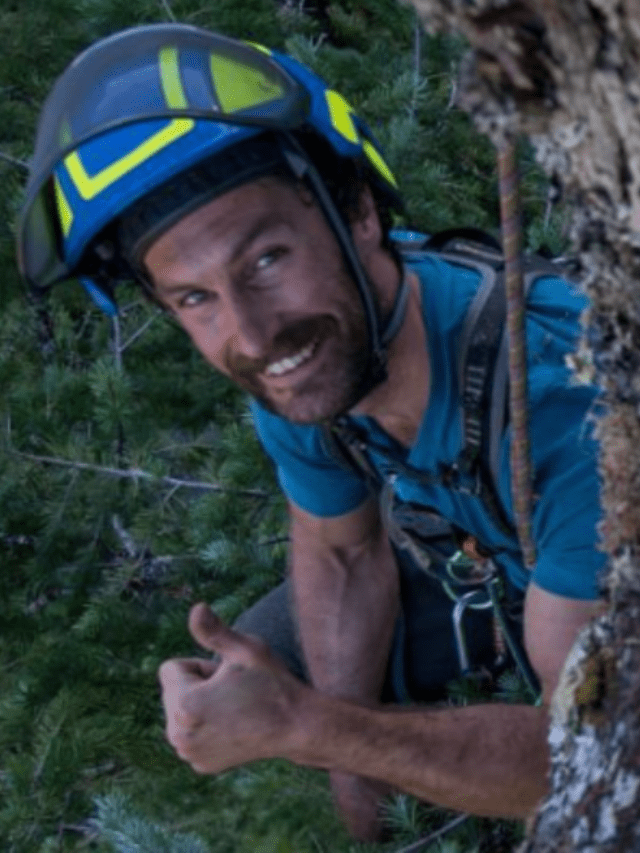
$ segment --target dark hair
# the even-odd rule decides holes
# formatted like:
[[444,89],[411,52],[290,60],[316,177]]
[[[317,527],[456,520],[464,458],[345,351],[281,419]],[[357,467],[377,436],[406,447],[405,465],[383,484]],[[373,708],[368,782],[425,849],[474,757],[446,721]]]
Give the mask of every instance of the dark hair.
[[335,153],[327,141],[314,132],[309,133],[299,132],[296,136],[319,172],[338,210],[347,224],[358,214],[363,187],[369,186],[374,199],[383,234],[382,245],[399,264],[400,260],[396,246],[388,235],[394,223],[394,211],[402,212],[403,206],[400,194],[390,192],[389,187],[380,180],[375,170],[364,161],[341,157]]

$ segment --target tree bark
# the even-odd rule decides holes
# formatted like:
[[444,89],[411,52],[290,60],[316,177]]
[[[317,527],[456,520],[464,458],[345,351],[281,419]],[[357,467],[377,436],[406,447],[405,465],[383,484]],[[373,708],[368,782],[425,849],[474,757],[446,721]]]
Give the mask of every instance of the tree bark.
[[582,266],[582,280],[591,302],[585,317],[585,337],[575,358],[576,376],[597,383],[603,390],[604,410],[595,427],[601,443],[602,508],[601,539],[609,558],[603,585],[609,604],[608,613],[584,631],[570,654],[552,708],[549,742],[552,756],[551,793],[530,823],[528,838],[519,853],[627,853],[640,850],[640,425],[640,2],[635,0],[411,0],[429,29],[454,29],[464,33],[473,48],[462,71],[459,100],[497,145],[526,133],[531,138],[541,165],[571,203],[574,212],[571,236]]

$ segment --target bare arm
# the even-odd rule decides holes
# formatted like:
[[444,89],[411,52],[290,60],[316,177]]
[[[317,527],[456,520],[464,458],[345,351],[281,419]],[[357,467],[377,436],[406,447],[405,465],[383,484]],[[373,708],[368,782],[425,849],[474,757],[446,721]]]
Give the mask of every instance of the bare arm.
[[530,658],[543,683],[545,705],[539,708],[495,704],[453,709],[384,710],[364,707],[305,686],[298,682],[257,643],[222,626],[201,604],[192,611],[190,625],[193,636],[205,647],[221,653],[223,664],[214,672],[202,672],[202,660],[166,661],[160,672],[167,718],[167,737],[181,756],[200,772],[214,773],[260,758],[280,756],[303,764],[376,778],[438,805],[484,815],[525,818],[547,790],[547,704],[556,685],[562,665],[579,629],[600,610],[601,604],[568,600],[532,586],[527,595],[525,637]]
[[301,640],[312,683],[324,693],[370,706],[379,701],[399,606],[399,586],[397,565],[387,537],[382,527],[376,502],[371,500],[349,514],[334,518],[317,518],[292,505],[290,509],[291,523],[291,575]]
[[[397,566],[386,535],[380,522],[377,501],[371,500],[353,512],[334,518],[319,518],[310,515],[294,505],[290,506],[291,528],[291,574],[301,642],[312,683],[324,693],[369,706],[374,705],[380,698],[399,605],[399,587]],[[381,832],[379,801],[387,789],[359,776],[333,771],[330,776],[335,803],[352,835],[361,840],[376,840]]]
[[547,716],[545,709],[526,706],[486,705],[437,710],[385,711],[366,709],[326,697],[314,697],[313,710],[307,714],[307,734],[299,750],[293,749],[292,760],[300,764],[361,774],[381,780],[421,799],[445,807],[484,816],[525,818],[545,793],[548,766],[546,740]]
[[547,790],[548,756],[548,707],[565,659],[581,627],[602,609],[601,603],[570,600],[547,592],[532,584],[528,590],[525,607],[525,641],[530,659],[543,684],[543,707],[492,704],[453,709],[390,712],[357,708],[326,697],[319,697],[308,717],[308,732],[299,761],[317,766],[335,767],[380,778],[423,799],[445,806],[481,815],[525,818]]

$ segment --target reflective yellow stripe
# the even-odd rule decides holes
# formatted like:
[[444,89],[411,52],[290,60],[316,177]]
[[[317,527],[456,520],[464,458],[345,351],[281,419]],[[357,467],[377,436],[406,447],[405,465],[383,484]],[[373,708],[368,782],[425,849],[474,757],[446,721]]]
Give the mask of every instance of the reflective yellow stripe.
[[76,151],[65,158],[64,162],[71,177],[81,197],[86,201],[90,200],[112,184],[171,143],[186,134],[193,128],[195,123],[192,119],[174,119],[168,126],[155,133],[129,153],[92,176],[87,173]]
[[284,91],[282,87],[268,78],[260,71],[245,64],[220,55],[211,54],[210,59],[211,72],[220,107],[224,113],[228,114],[263,104],[283,97]]
[[64,237],[68,237],[73,221],[73,212],[70,206],[57,177],[54,176],[54,185],[57,208]]
[[371,142],[365,139],[361,139],[352,117],[353,111],[347,100],[339,93],[333,90],[325,90],[325,98],[333,127],[345,138],[353,143],[361,143],[365,154],[374,167],[392,186],[397,187],[397,183],[391,171],[380,154]]
[[333,127],[344,137],[352,143],[359,143],[360,139],[357,129],[352,119],[353,110],[347,100],[339,93],[333,90],[325,90],[325,97]]
[[160,49],[159,54],[159,64],[161,83],[164,96],[167,106],[174,108],[186,108],[188,105],[185,95],[180,74],[178,51],[177,48],[168,46]]
[[270,56],[272,55],[272,51],[267,47],[259,43],[254,42],[245,40],[245,44],[257,50]]
[[[127,154],[92,176],[88,174],[77,152],[70,153],[64,161],[68,171],[81,197],[86,201],[93,199],[101,192],[171,143],[188,133],[195,125],[194,119],[174,119],[165,127],[155,133]],[[174,108],[184,108],[188,106],[180,76],[178,50],[173,47],[164,47],[159,52],[159,67],[162,90],[167,106]]]
[[397,183],[393,174],[377,150],[368,140],[363,140],[363,149],[369,160],[379,173],[393,186],[397,188]]

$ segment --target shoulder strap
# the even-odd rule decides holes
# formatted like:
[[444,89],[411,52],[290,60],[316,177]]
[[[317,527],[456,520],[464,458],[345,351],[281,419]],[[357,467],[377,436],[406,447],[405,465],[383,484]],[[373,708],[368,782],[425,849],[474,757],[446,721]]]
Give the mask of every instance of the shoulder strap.
[[[474,245],[470,251],[441,254],[448,262],[474,268],[481,275],[481,283],[467,312],[460,343],[459,360],[459,382],[464,435],[464,446],[458,464],[463,471],[471,472],[479,465],[481,486],[484,500],[506,521],[498,496],[501,442],[508,423],[508,339],[506,327],[506,300],[504,286],[504,271],[502,255],[483,253],[481,260]],[[565,268],[539,255],[531,254],[524,257],[524,281],[526,298],[537,279],[565,272]]]
[[491,405],[491,382],[503,332],[506,313],[506,299],[503,286],[503,269],[501,257],[495,264],[465,256],[462,260],[458,254],[443,253],[442,257],[451,264],[474,270],[480,277],[480,284],[467,311],[461,334],[458,357],[458,377],[460,393],[461,414],[464,436],[464,444],[459,463],[466,471],[477,464],[483,451],[486,415]]
[[371,461],[369,454],[366,434],[355,425],[352,420],[345,417],[339,417],[329,422],[323,422],[320,426],[320,437],[324,452],[335,462],[354,473],[366,482],[370,490],[375,493],[380,493],[384,482],[380,473]]

